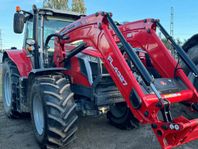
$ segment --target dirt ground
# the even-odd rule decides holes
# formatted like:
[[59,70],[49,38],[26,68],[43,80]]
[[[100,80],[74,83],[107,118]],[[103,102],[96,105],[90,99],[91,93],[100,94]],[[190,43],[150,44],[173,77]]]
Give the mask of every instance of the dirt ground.
[[[120,130],[110,125],[107,120],[105,116],[95,118],[91,117],[81,118],[79,120],[79,128],[77,134],[77,140],[73,144],[68,147],[68,149],[159,149],[160,147],[156,139],[151,130],[150,126],[143,126],[140,128],[132,130]],[[34,138],[31,122],[30,118],[25,119],[21,119],[15,120],[9,119],[5,116],[2,103],[1,92],[0,93],[0,149],[39,149],[39,148]],[[176,148],[179,149],[198,149],[198,141],[194,141],[186,145]],[[0,92],[1,90],[1,82],[0,84]]]

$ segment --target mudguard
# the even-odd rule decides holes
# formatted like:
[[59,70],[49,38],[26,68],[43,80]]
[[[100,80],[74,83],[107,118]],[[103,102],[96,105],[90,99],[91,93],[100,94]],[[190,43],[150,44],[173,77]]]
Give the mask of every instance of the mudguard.
[[29,79],[30,77],[30,79],[35,76],[47,74],[51,74],[55,72],[63,72],[67,70],[68,69],[62,68],[57,68],[59,67],[55,68],[46,68],[36,69],[32,69],[28,76]]
[[31,59],[27,56],[27,52],[23,49],[24,50],[6,50],[3,54],[2,62],[3,60],[4,62],[5,58],[10,58],[12,61],[17,67],[20,74],[20,77],[28,77],[29,74],[32,69],[32,64]]

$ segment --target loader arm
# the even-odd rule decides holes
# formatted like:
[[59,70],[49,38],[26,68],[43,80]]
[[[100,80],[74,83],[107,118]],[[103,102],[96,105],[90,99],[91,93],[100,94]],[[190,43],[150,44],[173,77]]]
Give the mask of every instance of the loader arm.
[[[188,89],[182,91],[177,94],[173,94],[167,95],[160,94],[153,84],[153,81],[146,69],[141,62],[134,53],[133,48],[126,40],[126,38],[115,25],[108,13],[101,12],[85,17],[83,17],[79,20],[71,24],[60,31],[60,35],[70,37],[66,40],[62,40],[57,45],[61,46],[57,49],[64,51],[63,45],[66,43],[70,43],[75,41],[82,40],[89,46],[94,48],[98,50],[102,57],[101,60],[103,61],[106,68],[120,91],[128,106],[134,115],[141,123],[146,124],[151,124],[153,130],[162,148],[166,149],[174,147],[188,142],[194,140],[198,138],[198,119],[190,120],[182,116],[174,119],[171,118],[169,107],[170,103],[180,102],[184,100],[192,100],[197,101],[197,93],[190,81],[185,81],[186,86],[187,84]],[[124,47],[131,60],[134,64],[142,77],[145,83],[153,89],[154,94],[145,94],[126,61],[117,45],[115,37],[124,45]],[[180,70],[178,76],[183,80],[188,80],[182,70]],[[158,118],[158,112],[161,111],[164,115],[164,119],[162,120]],[[172,60],[171,68],[173,68],[176,64],[169,56],[170,61]],[[56,60],[56,64],[63,62],[63,58]],[[170,76],[171,78],[172,74],[164,74],[165,75]],[[148,53],[153,51],[148,48]],[[158,69],[163,73],[163,68]],[[153,39],[154,41],[156,37],[154,35]],[[159,45],[162,46],[160,42]],[[124,29],[121,31],[124,32]]]

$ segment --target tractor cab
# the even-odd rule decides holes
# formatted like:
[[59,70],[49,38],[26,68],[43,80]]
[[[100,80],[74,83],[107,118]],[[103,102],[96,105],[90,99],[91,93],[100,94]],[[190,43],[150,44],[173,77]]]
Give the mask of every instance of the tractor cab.
[[48,9],[36,9],[38,8],[33,9],[33,11],[28,12],[20,9],[20,7],[16,7],[16,12],[14,16],[14,32],[20,34],[24,31],[24,39],[23,48],[28,54],[31,58],[33,65],[34,68],[38,68],[43,67],[48,63],[49,66],[52,61],[54,50],[54,38],[51,38],[48,44],[48,48],[44,46],[46,39],[48,36],[54,33],[58,33],[61,29],[73,22],[79,19],[82,15],[78,13],[67,11],[63,11],[52,9],[46,8]]

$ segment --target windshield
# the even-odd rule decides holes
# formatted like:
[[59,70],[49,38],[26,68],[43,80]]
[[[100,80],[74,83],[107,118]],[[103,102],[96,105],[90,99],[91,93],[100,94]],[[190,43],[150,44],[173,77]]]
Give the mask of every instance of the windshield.
[[49,17],[45,19],[44,24],[44,39],[46,39],[48,35],[59,32],[61,29],[73,22],[72,20],[68,20],[57,18]]
[[[44,24],[44,43],[46,39],[50,34],[58,33],[62,28],[63,28],[73,22],[73,20],[69,20],[58,18],[49,17],[45,19]],[[55,40],[51,39],[53,41],[50,41],[48,45],[50,49],[48,50],[53,50],[54,48],[54,41]]]
[[[53,34],[58,32],[63,28],[73,22],[74,20],[62,18],[47,16],[49,17],[45,17],[44,22],[44,43],[46,39],[50,34]],[[33,37],[33,25],[32,20],[28,20],[26,24],[26,36],[25,40],[30,39],[34,38]],[[41,46],[41,21],[39,18],[38,27],[38,45]],[[54,48],[54,43],[52,38],[52,41],[49,42],[49,46],[51,50],[52,49]]]

